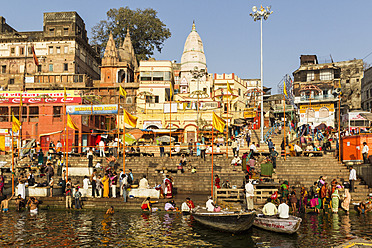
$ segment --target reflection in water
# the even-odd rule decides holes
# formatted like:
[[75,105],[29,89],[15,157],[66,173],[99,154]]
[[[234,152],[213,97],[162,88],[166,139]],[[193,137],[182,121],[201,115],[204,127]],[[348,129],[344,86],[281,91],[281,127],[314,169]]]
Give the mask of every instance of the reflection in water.
[[18,247],[31,246],[44,247],[48,246],[57,247],[67,246],[72,247],[96,247],[105,246],[116,247],[121,246],[142,247],[147,245],[153,247],[283,247],[328,247],[339,244],[356,236],[367,239],[372,236],[372,215],[358,215],[351,213],[350,216],[342,213],[336,214],[309,214],[302,216],[303,220],[299,233],[292,235],[278,234],[254,228],[242,234],[231,234],[211,230],[195,222],[192,217],[174,213],[156,212],[158,213],[124,212],[117,211],[113,216],[106,215],[102,211],[41,211],[38,215],[33,217],[27,212],[18,213],[12,210],[10,213],[0,214],[0,241],[1,247]]

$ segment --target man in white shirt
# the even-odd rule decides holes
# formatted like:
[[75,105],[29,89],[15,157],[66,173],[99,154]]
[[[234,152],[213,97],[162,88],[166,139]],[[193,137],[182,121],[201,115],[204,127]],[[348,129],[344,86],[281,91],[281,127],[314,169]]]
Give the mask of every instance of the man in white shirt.
[[247,207],[248,211],[250,211],[254,209],[254,203],[253,199],[254,195],[254,187],[250,179],[247,184],[245,186],[246,195]]
[[253,141],[250,147],[250,151],[251,149],[255,154],[257,151],[257,149],[255,145],[255,141],[254,143]]
[[236,156],[237,147],[238,145],[236,138],[234,139],[233,140],[231,144],[232,149],[233,151],[233,155]]
[[213,201],[211,196],[209,196],[207,201],[206,203],[206,207],[207,211],[209,211],[213,212],[215,208]]
[[356,175],[356,170],[352,167],[354,166],[350,166],[349,183],[350,181],[350,192],[354,192],[354,182],[357,180]]
[[277,210],[276,206],[271,202],[271,198],[270,201],[267,202],[264,206],[262,210],[262,211],[265,216],[269,216],[270,217],[276,215],[278,211]]
[[149,187],[148,180],[146,179],[146,175],[143,175],[143,177],[139,182],[139,187],[137,188],[142,189],[148,189]]
[[288,219],[289,217],[289,207],[286,203],[286,199],[284,198],[281,199],[281,204],[279,205],[278,210],[279,218]]
[[100,157],[105,157],[105,144],[103,140],[102,139],[99,143]]
[[362,148],[363,162],[364,164],[368,164],[368,156],[369,148],[366,142],[363,142],[363,150]]
[[296,152],[296,156],[300,156],[303,150],[302,149],[298,144],[298,141],[297,144],[294,145],[294,151]]
[[83,189],[87,190],[89,186],[90,181],[88,177],[89,176],[85,176],[83,180]]

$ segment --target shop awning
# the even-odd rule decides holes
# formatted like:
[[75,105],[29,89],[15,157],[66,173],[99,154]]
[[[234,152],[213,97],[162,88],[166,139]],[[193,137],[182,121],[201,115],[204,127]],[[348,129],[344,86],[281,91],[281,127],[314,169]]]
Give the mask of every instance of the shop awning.
[[45,136],[57,134],[64,132],[62,130],[60,131],[59,131],[48,133],[38,135],[41,137],[41,136]]

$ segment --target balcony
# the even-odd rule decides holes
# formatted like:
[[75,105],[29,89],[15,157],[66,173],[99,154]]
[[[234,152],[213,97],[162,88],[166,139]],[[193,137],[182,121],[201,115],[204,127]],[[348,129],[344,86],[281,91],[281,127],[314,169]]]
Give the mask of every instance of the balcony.
[[26,83],[26,89],[42,89],[52,87],[65,87],[69,88],[70,87],[77,88],[90,87],[93,85],[93,81],[85,74],[46,74],[42,75],[37,75],[30,77],[27,78]]
[[307,95],[308,96],[299,96],[295,97],[295,103],[304,102],[309,102],[310,100],[315,102],[316,101],[333,101],[338,99],[333,95],[321,95],[311,96],[311,97]]

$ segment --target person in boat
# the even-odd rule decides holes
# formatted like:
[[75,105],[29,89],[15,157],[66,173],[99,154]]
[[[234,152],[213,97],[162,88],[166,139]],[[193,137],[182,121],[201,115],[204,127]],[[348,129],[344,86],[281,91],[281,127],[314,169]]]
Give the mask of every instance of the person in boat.
[[177,209],[175,205],[174,201],[169,201],[165,203],[164,210],[167,211],[177,211]]
[[182,213],[189,213],[193,208],[194,210],[195,206],[192,200],[188,197],[187,197],[185,202],[182,203],[181,208]]
[[106,212],[107,215],[113,215],[114,213],[114,208],[112,205]]
[[252,183],[252,180],[248,180],[247,184],[245,185],[246,197],[247,205],[247,209],[250,211],[254,209],[254,203],[253,199],[254,195],[254,187]]
[[217,189],[218,189],[222,188],[220,186],[220,179],[218,175],[215,175],[215,185]]
[[278,217],[282,219],[288,219],[289,217],[289,206],[287,204],[287,199],[283,198],[281,199],[281,203],[278,207]]
[[148,197],[142,202],[141,207],[141,209],[144,211],[151,211],[151,206],[150,197]]
[[221,207],[218,206],[217,208],[216,205],[215,205],[211,196],[209,196],[207,201],[206,203],[206,207],[207,211],[214,212],[219,212],[221,211]]
[[271,217],[275,216],[278,212],[278,211],[275,205],[271,202],[271,198],[269,198],[263,208],[262,211],[264,215],[264,217]]

